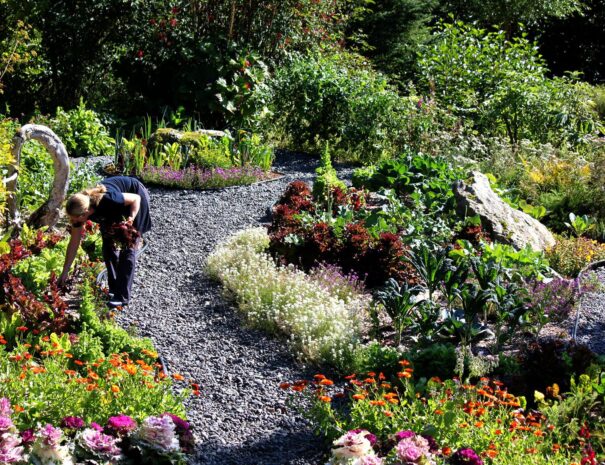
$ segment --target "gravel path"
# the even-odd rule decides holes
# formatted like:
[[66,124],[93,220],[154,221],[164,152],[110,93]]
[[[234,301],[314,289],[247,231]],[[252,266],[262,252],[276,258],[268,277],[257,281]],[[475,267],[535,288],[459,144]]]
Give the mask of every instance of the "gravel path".
[[[605,267],[601,266],[595,270],[594,276],[599,284],[597,289],[593,292],[587,292],[581,295],[581,305],[579,309],[577,332],[576,338],[578,342],[585,344],[592,350],[598,354],[605,355]],[[567,322],[570,333],[572,333],[575,322],[576,313]]]
[[[148,336],[153,340],[170,373],[179,373],[201,384],[202,395],[186,401],[188,416],[195,429],[198,447],[191,463],[220,465],[224,464],[269,465],[288,464],[309,465],[321,464],[324,448],[302,419],[286,407],[286,395],[278,387],[279,383],[312,376],[313,370],[296,362],[283,343],[259,331],[247,328],[233,307],[221,297],[221,287],[205,276],[202,269],[205,259],[218,243],[236,231],[267,221],[267,210],[279,197],[288,183],[295,179],[312,180],[317,161],[304,156],[283,152],[278,154],[274,169],[287,175],[282,179],[268,183],[213,191],[183,191],[151,188],[151,210],[154,226],[148,237],[150,245],[139,261],[131,305],[117,318],[124,328],[135,327],[141,336]],[[340,174],[347,177],[351,174],[351,168],[339,168]]]

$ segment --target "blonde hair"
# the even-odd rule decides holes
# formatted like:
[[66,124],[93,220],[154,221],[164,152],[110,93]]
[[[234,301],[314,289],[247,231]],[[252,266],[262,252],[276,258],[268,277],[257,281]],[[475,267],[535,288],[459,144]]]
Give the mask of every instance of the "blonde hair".
[[103,195],[107,190],[105,186],[100,184],[95,187],[87,189],[73,195],[67,200],[66,207],[66,211],[69,216],[80,216],[86,212],[91,207],[97,207]]

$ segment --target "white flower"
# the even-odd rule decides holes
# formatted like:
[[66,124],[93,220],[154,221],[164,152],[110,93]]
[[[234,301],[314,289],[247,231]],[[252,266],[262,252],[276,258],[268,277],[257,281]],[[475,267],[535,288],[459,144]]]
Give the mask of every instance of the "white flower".
[[368,432],[364,430],[358,432],[350,431],[333,442],[332,456],[337,459],[360,458],[374,454],[371,443],[366,436]]

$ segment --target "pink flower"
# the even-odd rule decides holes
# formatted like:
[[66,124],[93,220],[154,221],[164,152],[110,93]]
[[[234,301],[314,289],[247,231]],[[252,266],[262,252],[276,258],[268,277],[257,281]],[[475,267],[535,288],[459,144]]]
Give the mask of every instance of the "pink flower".
[[430,447],[428,442],[425,438],[415,435],[410,437],[406,437],[400,440],[396,447],[397,457],[404,463],[419,463],[424,458],[431,460],[432,455],[430,452]]
[[0,397],[0,416],[9,416],[12,414],[12,410],[10,402],[6,397],[2,397],[1,399]]
[[365,430],[352,430],[333,442],[334,447],[332,450],[332,456],[336,458],[360,458],[365,456],[374,454],[370,440],[367,436],[372,434]]
[[398,432],[394,434],[396,441],[400,441],[403,439],[409,438],[411,437],[415,437],[415,433],[413,431],[409,430],[403,430]]
[[103,428],[99,424],[95,422],[91,422],[89,427],[97,431],[103,431]]
[[60,445],[60,444],[63,439],[63,434],[60,428],[54,428],[51,424],[47,424],[42,428],[38,432],[38,436],[41,440],[44,445],[54,448]]
[[5,433],[1,435],[0,444],[0,463],[4,464],[8,464],[20,462],[23,460],[23,452],[24,448],[20,445],[21,441],[18,435],[11,433]]
[[30,429],[23,430],[20,434],[22,443],[25,445],[33,443],[35,439],[34,431],[30,427]]
[[483,461],[472,448],[463,448],[456,451],[451,457],[449,462],[453,465],[483,465]]
[[126,435],[130,432],[136,429],[137,425],[136,421],[129,416],[125,415],[117,415],[119,416],[109,417],[106,428],[111,433],[120,436]]
[[77,438],[78,444],[82,446],[87,451],[105,460],[113,461],[121,459],[121,449],[117,446],[118,439],[91,428],[87,428],[80,433]]
[[68,416],[63,418],[61,422],[61,426],[64,428],[73,429],[80,429],[84,427],[84,422],[81,418],[73,416]]
[[11,431],[15,428],[12,421],[9,417],[5,417],[3,416],[1,417],[0,418],[0,435]]
[[169,416],[156,417],[152,416],[145,419],[137,432],[137,437],[144,442],[152,446],[168,451],[175,451],[179,450],[179,442],[175,433],[175,424]]
[[377,456],[373,455],[369,455],[362,458],[361,461],[360,465],[383,465],[383,459]]

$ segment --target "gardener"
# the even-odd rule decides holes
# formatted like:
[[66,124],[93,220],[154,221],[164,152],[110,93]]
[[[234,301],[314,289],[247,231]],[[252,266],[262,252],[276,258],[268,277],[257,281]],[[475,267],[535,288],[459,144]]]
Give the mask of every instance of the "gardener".
[[[100,224],[103,241],[102,252],[107,269],[110,299],[108,305],[113,308],[128,304],[136,265],[136,252],[141,242],[140,235],[152,229],[149,208],[149,195],[144,185],[134,178],[125,176],[118,176],[104,180],[96,187],[87,189],[70,197],[66,204],[66,210],[72,227],[70,240],[67,248],[63,271],[59,280],[60,286],[66,282],[71,266],[76,256],[82,237],[83,227],[87,219]],[[140,233],[133,242],[118,249],[114,240],[109,237],[113,228],[124,221]]]

